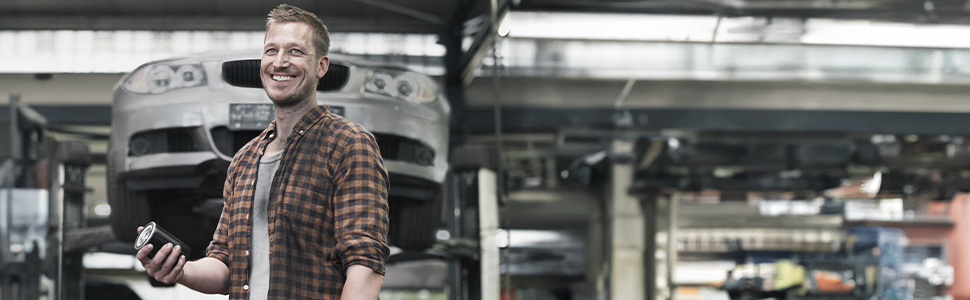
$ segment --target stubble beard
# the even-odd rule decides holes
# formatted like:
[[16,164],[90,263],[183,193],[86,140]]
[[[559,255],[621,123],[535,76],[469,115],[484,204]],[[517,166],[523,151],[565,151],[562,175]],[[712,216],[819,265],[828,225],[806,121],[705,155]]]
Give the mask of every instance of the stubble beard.
[[289,97],[279,98],[274,98],[267,89],[267,94],[275,106],[282,108],[293,107],[304,103],[310,100],[310,96],[316,91],[316,86],[311,83],[306,84],[294,93],[289,95]]

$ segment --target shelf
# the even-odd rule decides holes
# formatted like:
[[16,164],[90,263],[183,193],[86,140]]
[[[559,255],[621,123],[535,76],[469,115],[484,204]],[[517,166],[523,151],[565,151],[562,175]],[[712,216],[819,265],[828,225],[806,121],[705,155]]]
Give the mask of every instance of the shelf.
[[737,216],[725,215],[721,217],[705,216],[679,216],[678,223],[679,228],[774,228],[797,229],[814,229],[837,228],[843,226],[842,215],[797,215],[763,216],[757,215]]
[[924,227],[953,227],[953,222],[949,217],[943,216],[918,216],[912,219],[898,220],[847,220],[843,222],[843,225],[847,227],[864,226],[873,226],[884,227],[901,228]]
[[839,228],[863,226],[872,226],[896,228],[949,228],[953,226],[953,222],[947,215],[918,215],[912,218],[897,220],[845,220],[842,214],[830,215],[815,214],[807,215],[761,215],[756,207],[741,203],[725,205],[701,205],[693,204],[683,205],[678,213],[677,226],[684,229],[691,228],[755,228],[816,229]]

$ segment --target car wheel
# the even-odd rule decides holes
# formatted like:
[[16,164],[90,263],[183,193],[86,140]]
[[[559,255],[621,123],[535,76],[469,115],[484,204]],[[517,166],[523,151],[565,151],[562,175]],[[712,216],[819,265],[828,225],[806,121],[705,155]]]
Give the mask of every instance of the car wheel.
[[107,165],[107,174],[108,202],[111,208],[111,212],[109,216],[113,232],[118,240],[129,242],[134,242],[138,235],[137,230],[138,226],[142,226],[150,221],[149,199],[145,194],[129,191],[122,180],[118,178],[116,169],[113,163],[109,162]]
[[436,234],[441,222],[443,193],[439,192],[434,198],[425,201],[409,199],[389,199],[389,217],[390,227],[388,239],[390,244],[399,248],[407,250],[424,250],[432,247],[436,241]]

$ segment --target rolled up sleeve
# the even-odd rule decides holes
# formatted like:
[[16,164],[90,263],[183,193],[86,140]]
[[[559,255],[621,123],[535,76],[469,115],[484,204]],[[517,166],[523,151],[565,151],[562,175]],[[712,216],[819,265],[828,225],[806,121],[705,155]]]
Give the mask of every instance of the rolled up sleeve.
[[[228,266],[230,266],[229,260],[228,237],[228,227],[231,222],[228,211],[229,205],[224,203],[222,212],[218,224],[211,241],[207,248],[206,256],[218,259]],[[232,199],[233,176],[229,175],[226,180],[223,193],[224,199]],[[233,170],[236,164],[231,163],[227,174],[233,174]]]
[[209,257],[215,258],[221,261],[229,267],[230,266],[229,259],[229,253],[227,240],[228,238],[227,229],[229,222],[227,216],[226,208],[224,207],[219,223],[213,235],[213,239],[208,246],[206,256]]
[[335,214],[335,228],[337,244],[334,253],[335,259],[341,263],[344,271],[351,265],[362,265],[370,268],[380,274],[384,275],[384,264],[389,256],[389,248],[387,244],[388,224],[388,176],[377,145],[372,135],[366,132],[358,132],[357,134],[349,136],[346,150],[337,168],[334,180],[336,186],[334,202]]

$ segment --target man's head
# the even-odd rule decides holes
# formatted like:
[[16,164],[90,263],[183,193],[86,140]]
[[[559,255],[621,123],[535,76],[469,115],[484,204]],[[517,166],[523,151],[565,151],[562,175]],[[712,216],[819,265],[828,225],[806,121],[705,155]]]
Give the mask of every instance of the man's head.
[[267,30],[275,23],[284,23],[288,22],[305,23],[311,27],[313,35],[313,45],[318,56],[328,55],[330,43],[328,30],[322,20],[312,13],[297,7],[287,4],[281,4],[268,14],[266,26]]
[[323,77],[329,67],[329,59],[326,54],[329,44],[327,29],[319,18],[304,10],[284,4],[269,13],[260,69],[260,76],[265,90],[270,99],[279,107],[287,107],[299,105],[316,105],[316,96],[315,92],[319,78]]

